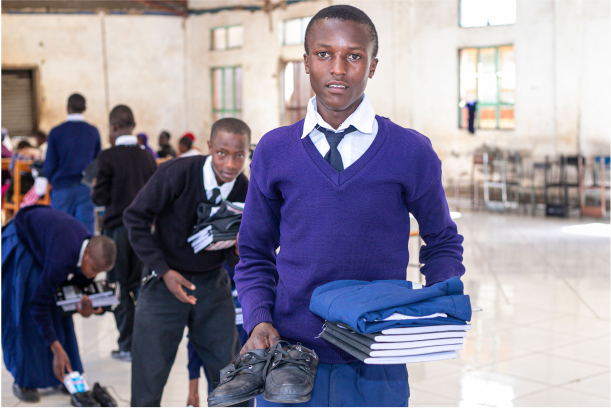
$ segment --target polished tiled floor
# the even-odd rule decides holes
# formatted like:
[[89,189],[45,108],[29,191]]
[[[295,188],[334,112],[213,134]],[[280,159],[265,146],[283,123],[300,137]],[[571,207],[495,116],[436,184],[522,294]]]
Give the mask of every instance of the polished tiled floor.
[[[460,232],[465,238],[465,264],[467,272],[463,279],[474,304],[484,310],[475,314],[464,347],[456,360],[408,365],[411,388],[410,406],[610,406],[610,238],[564,233],[562,227],[597,221],[573,219],[565,220],[476,212],[466,212],[456,222]],[[114,394],[122,405],[127,405],[130,393],[130,365],[110,358],[117,334],[111,315],[86,319],[75,318],[84,364],[87,369],[90,383],[97,381],[114,388],[109,391]],[[186,365],[186,344],[183,340],[162,401],[165,406],[185,406],[188,384]],[[2,406],[25,405],[14,398],[11,392],[12,377],[2,367]],[[42,397],[41,406],[68,406],[70,401],[62,394],[50,393]],[[203,380],[200,385],[201,404],[205,404],[206,386]],[[418,280],[418,270],[409,268],[408,279]]]

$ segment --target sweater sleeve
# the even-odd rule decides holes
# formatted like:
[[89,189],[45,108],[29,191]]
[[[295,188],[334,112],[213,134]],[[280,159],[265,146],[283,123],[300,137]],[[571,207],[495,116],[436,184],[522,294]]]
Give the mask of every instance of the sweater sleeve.
[[420,271],[425,275],[427,286],[444,281],[455,276],[460,277],[466,272],[462,263],[463,257],[462,236],[458,234],[456,225],[451,218],[445,194],[441,180],[441,169],[439,165],[438,171],[431,184],[421,196],[411,202],[407,203],[408,209],[414,216],[418,222],[420,235],[426,245],[422,246],[420,252],[420,262],[424,265]]
[[273,200],[268,198],[262,193],[255,175],[258,170],[254,160],[240,231],[238,244],[240,256],[240,261],[236,267],[234,280],[243,312],[245,330],[249,334],[257,324],[264,322],[273,323],[271,312],[275,302],[275,292],[278,280],[278,275],[276,267],[276,250],[279,244],[280,199]]
[[99,206],[108,206],[111,202],[111,192],[113,176],[113,170],[109,160],[108,162],[103,155],[97,158],[97,164],[96,183],[91,192],[92,201]]
[[52,322],[51,309],[55,302],[55,291],[66,278],[71,266],[68,258],[60,252],[51,257],[51,262],[46,262],[43,268],[42,278],[34,290],[31,300],[31,313],[34,321],[40,333],[44,339],[47,345],[51,345],[57,338]]
[[128,231],[130,243],[135,252],[145,265],[157,274],[159,278],[171,269],[165,260],[163,253],[151,231],[156,216],[161,213],[166,205],[174,199],[174,182],[170,179],[171,171],[166,171],[168,166],[161,166],[153,175],[140,191],[132,203],[125,211],[123,215],[123,222]]
[[43,165],[43,171],[47,179],[52,182],[54,174],[57,168],[58,164],[58,158],[55,133],[52,129],[48,136],[47,147],[47,151],[45,159]]

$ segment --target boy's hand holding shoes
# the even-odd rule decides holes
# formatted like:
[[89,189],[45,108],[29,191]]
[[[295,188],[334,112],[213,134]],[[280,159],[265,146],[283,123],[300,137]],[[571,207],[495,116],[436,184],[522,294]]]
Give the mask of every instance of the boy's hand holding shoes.
[[271,347],[280,340],[279,332],[275,328],[272,323],[262,322],[257,325],[252,331],[250,337],[240,352],[241,355],[252,349],[267,349]]

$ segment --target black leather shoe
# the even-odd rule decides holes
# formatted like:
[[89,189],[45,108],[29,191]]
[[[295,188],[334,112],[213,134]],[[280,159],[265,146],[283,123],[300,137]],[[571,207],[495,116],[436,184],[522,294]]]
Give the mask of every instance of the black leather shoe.
[[118,406],[116,401],[107,391],[105,387],[100,386],[100,384],[96,382],[93,387],[91,393],[93,398],[103,407],[116,407]]
[[92,396],[90,391],[85,391],[87,392],[82,392],[71,394],[71,405],[77,407],[99,407],[100,405]]
[[268,350],[264,349],[253,349],[245,353],[237,355],[230,364],[221,370],[221,380],[219,384],[208,396],[208,407],[225,406],[230,406],[253,398],[261,394],[265,388],[265,380],[270,362],[270,356]]
[[302,346],[301,344],[293,345],[285,341],[280,341],[273,346],[270,350],[272,364],[271,363],[265,384],[264,399],[271,402],[282,403],[299,403],[306,402],[310,400],[316,374],[319,363],[318,357],[314,351]]
[[22,387],[14,383],[12,388],[14,395],[22,401],[30,403],[35,403],[40,401],[40,396],[38,390],[35,388],[30,388]]

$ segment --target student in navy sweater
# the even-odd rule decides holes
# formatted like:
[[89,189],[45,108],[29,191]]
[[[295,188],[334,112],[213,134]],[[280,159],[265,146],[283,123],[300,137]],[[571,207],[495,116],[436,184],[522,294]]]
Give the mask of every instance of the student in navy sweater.
[[[464,273],[462,262],[462,238],[450,216],[441,180],[441,164],[428,138],[413,130],[400,127],[388,119],[377,115],[364,93],[368,78],[373,78],[377,65],[378,37],[373,23],[365,13],[351,6],[339,5],[322,9],[309,22],[305,38],[305,68],[316,96],[310,100],[305,120],[269,132],[259,141],[251,166],[251,177],[239,238],[240,261],[236,269],[235,279],[249,340],[242,350],[267,348],[282,338],[314,349],[320,358],[320,364],[309,406],[407,406],[409,397],[406,365],[373,366],[364,364],[318,337],[324,321],[309,311],[310,297],[316,287],[335,280],[355,280],[406,279],[410,225],[409,212],[416,216],[425,245],[421,250],[422,272],[430,285]],[[275,406],[258,396],[257,406]]]
[[138,144],[137,137],[132,135],[135,124],[133,113],[130,108],[124,105],[117,105],[109,114],[110,142],[112,147],[100,153],[97,159],[97,170],[95,182],[92,191],[92,198],[95,204],[105,206],[103,221],[103,234],[113,239],[117,246],[117,259],[114,270],[108,272],[108,280],[119,282],[121,303],[113,310],[119,332],[118,349],[111,352],[111,357],[131,362],[131,349],[135,310],[135,306],[143,270],[143,264],[130,245],[127,230],[123,223],[123,213],[156,170],[156,162],[152,155]]
[[[99,272],[111,269],[115,263],[116,247],[112,240],[105,236],[94,237],[73,217],[46,206],[34,205],[20,210],[13,221],[2,231],[2,346],[5,365],[15,379],[13,391],[18,398],[32,403],[39,400],[37,389],[59,385],[63,380],[66,371],[83,371],[71,316],[63,316],[61,308],[55,305],[55,294],[58,287],[68,279],[73,284],[82,286],[90,283]],[[77,311],[86,317],[94,313],[102,313],[101,309],[93,309],[89,297],[82,298],[82,308],[78,307]]]
[[240,350],[235,323],[235,307],[232,297],[229,277],[222,267],[224,261],[234,267],[239,260],[236,247],[219,250],[202,250],[196,253],[188,241],[197,222],[197,209],[200,203],[218,203],[222,200],[245,202],[249,181],[242,172],[250,144],[250,129],[242,120],[224,117],[212,126],[209,147],[210,155],[181,158],[163,163],[124,212],[123,221],[128,230],[130,242],[136,253],[152,273],[144,278],[137,303],[132,344],[132,406],[159,406],[164,388],[186,325],[189,329],[190,341],[206,367],[213,387],[220,383],[220,371]]
[[51,194],[51,203],[52,207],[73,216],[83,223],[90,233],[94,234],[94,205],[90,196],[90,189],[80,183],[83,176],[82,172],[96,157],[101,149],[99,132],[95,127],[85,122],[82,113],[86,110],[85,98],[79,94],[72,94],[68,100],[68,115],[64,123],[52,129],[48,136],[46,157],[43,167],[44,172],[52,187]]

